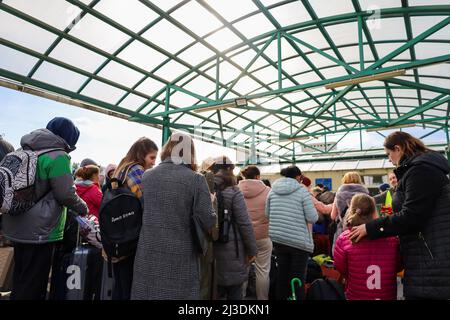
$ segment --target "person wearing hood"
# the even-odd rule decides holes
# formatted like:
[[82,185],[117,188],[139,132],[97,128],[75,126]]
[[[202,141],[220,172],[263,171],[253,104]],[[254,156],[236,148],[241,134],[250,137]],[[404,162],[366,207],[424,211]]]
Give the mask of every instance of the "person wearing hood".
[[393,200],[393,215],[383,217],[353,228],[349,238],[357,243],[366,236],[370,239],[375,239],[399,235],[401,252],[404,263],[404,295],[406,299],[450,299],[450,184],[447,176],[450,171],[450,165],[444,156],[425,147],[422,141],[405,132],[393,132],[384,140],[384,148],[389,159],[396,168],[394,170],[398,183]]
[[[229,238],[227,242],[220,242],[220,236],[218,241],[214,243],[214,255],[216,259],[217,281],[218,291],[219,297],[231,300],[242,300],[243,296],[243,285],[248,279],[249,272],[248,268],[253,261],[254,263],[257,253],[257,247],[254,233],[243,194],[236,185],[236,181],[233,173],[234,165],[228,157],[221,156],[214,159],[213,163],[210,169],[215,175],[214,180],[217,192],[216,193],[219,208],[223,204],[224,210],[228,209],[231,214],[230,219],[231,223],[228,234]],[[220,221],[221,215],[219,210],[218,216]],[[223,223],[219,228],[225,228]]]
[[104,172],[105,180],[105,181],[101,189],[102,193],[104,193],[107,191],[105,190],[111,189],[111,180],[115,171],[117,167],[117,165],[113,164],[108,164]]
[[345,220],[344,218],[350,205],[351,200],[354,195],[358,193],[363,193],[369,195],[369,191],[362,183],[362,179],[358,172],[352,171],[354,172],[348,172],[343,176],[342,181],[343,184],[339,187],[336,193],[331,213],[331,219],[334,223],[331,232],[334,234],[330,238],[331,248],[332,248],[331,252],[334,252],[334,245],[336,240],[340,235],[346,228]]
[[5,236],[14,243],[14,258],[13,287],[11,295],[11,300],[43,300],[46,296],[49,275],[55,244],[62,240],[67,208],[78,214],[83,215],[88,213],[88,208],[86,204],[76,193],[71,172],[69,153],[75,149],[80,133],[71,120],[61,117],[56,117],[50,121],[45,129],[38,129],[22,137],[21,145],[24,150],[43,151],[49,151],[38,156],[35,188],[36,204],[27,212],[16,216],[4,215],[3,225]]
[[302,283],[301,288],[296,287],[296,295],[299,300],[305,299],[305,293],[303,285],[305,283],[308,257],[313,251],[314,247],[312,235],[312,224],[318,220],[318,215],[311,199],[311,195],[301,183],[303,177],[299,168],[295,164],[281,170],[281,174],[283,177],[275,181],[267,199],[265,213],[269,220],[269,235],[271,239],[278,258],[276,296],[278,300],[285,300],[291,295],[290,284],[291,280],[296,277],[300,279]]
[[258,252],[257,253],[255,262],[256,284],[256,295],[258,300],[268,300],[269,286],[269,275],[271,263],[272,243],[269,237],[269,222],[265,214],[265,210],[266,200],[270,190],[260,179],[260,171],[256,166],[250,165],[240,172],[244,179],[240,181],[238,186],[244,196],[245,203],[252,222]]

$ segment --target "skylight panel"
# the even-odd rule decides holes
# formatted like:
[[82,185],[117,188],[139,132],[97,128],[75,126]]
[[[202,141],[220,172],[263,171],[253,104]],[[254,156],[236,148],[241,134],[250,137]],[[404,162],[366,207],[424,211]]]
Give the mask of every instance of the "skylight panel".
[[65,1],[43,0],[36,1],[22,0],[5,0],[4,3],[33,17],[61,30],[63,30],[72,24],[79,16],[81,9]]
[[174,60],[170,60],[169,62],[164,65],[159,69],[155,72],[155,74],[170,82],[174,80],[180,76],[184,73],[189,70],[187,67],[179,63]]
[[3,11],[0,11],[0,37],[41,53],[44,53],[48,48],[56,39],[56,35],[38,27],[32,24],[7,13]]
[[[407,38],[404,19],[402,18],[384,18],[379,20],[381,21],[372,27],[368,26],[372,37],[373,41],[392,40],[406,40]],[[357,33],[354,34],[357,36]]]
[[192,65],[195,66],[208,59],[216,55],[215,54],[212,50],[211,50],[202,44],[200,43],[196,43],[195,45],[184,51],[179,55],[177,56],[181,59],[182,59]]
[[127,45],[125,49],[121,51],[118,57],[135,65],[149,72],[155,68],[164,61],[168,59],[165,55],[153,49],[140,41],[136,40]]
[[202,6],[198,2],[194,1],[190,1],[190,2],[184,5],[171,14],[171,16],[197,35],[201,37],[218,28],[223,25],[213,14],[209,12]]
[[47,62],[43,62],[36,72],[33,76],[33,78],[58,87],[73,91],[77,91],[81,86],[87,79],[87,77],[80,74]]
[[32,68],[37,63],[38,59],[7,47],[0,45],[0,57],[3,57],[0,60],[0,68],[13,72],[23,75],[27,75]]
[[320,18],[338,15],[348,13],[354,13],[354,8],[350,0],[340,0],[338,5],[332,5],[330,2],[321,0],[309,0],[310,5],[312,6],[317,16]]
[[156,45],[172,54],[178,53],[178,51],[194,41],[194,39],[185,32],[168,21],[163,19],[145,32],[142,36]]
[[261,13],[252,16],[232,25],[248,39],[252,38],[271,31],[275,29],[274,25],[265,17],[263,13]]
[[311,17],[306,10],[300,1],[293,1],[295,2],[288,3],[274,8],[269,10],[273,17],[279,22],[282,27],[290,26],[291,25],[300,23],[311,20]]
[[98,54],[79,45],[67,40],[63,39],[52,51],[49,56],[51,57],[84,70],[93,73],[106,59],[105,57]]
[[93,8],[96,10],[107,16],[119,24],[136,33],[142,29],[152,21],[159,17],[155,12],[137,0],[129,0],[125,1],[121,0],[109,0],[107,1],[101,1]]
[[103,77],[115,82],[131,88],[135,84],[145,76],[141,73],[127,67],[114,61],[111,61],[100,71],[99,76]]
[[95,80],[91,80],[87,86],[82,90],[81,94],[112,104],[115,104],[126,92],[122,90],[99,81]]
[[91,15],[87,13],[78,23],[80,28],[73,28],[69,33],[69,34],[82,40],[93,46],[112,54],[129,39],[129,36],[124,33]]
[[206,40],[209,43],[213,46],[217,48],[221,52],[238,44],[242,42],[242,41],[237,35],[227,28],[224,28],[207,37]]
[[140,96],[138,96],[134,94],[128,94],[126,98],[119,104],[119,106],[133,111],[139,108],[143,103],[147,101],[146,99]]
[[231,4],[232,1],[214,0],[206,0],[206,3],[209,5],[228,21],[230,22],[235,20],[247,14],[258,10],[258,7],[251,1],[241,1],[233,0],[237,5]]

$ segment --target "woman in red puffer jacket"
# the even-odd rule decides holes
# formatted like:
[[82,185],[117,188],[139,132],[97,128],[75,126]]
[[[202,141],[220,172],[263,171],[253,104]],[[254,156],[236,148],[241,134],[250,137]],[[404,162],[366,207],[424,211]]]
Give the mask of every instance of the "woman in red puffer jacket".
[[85,201],[89,209],[88,219],[94,216],[96,221],[98,221],[99,215],[99,211],[102,199],[102,193],[99,184],[99,173],[100,171],[98,167],[94,165],[90,165],[79,168],[76,173],[77,180],[75,182],[77,195]]
[[346,280],[346,286],[345,291],[347,300],[396,300],[397,296],[397,288],[396,275],[400,268],[399,247],[399,242],[397,237],[382,238],[375,240],[365,240],[358,243],[352,243],[349,239],[350,229],[345,230],[347,225],[348,228],[366,223],[374,219],[378,218],[374,199],[366,194],[361,193],[353,196],[348,213],[344,219],[344,231],[337,239],[334,250],[334,260],[335,268],[343,275]]

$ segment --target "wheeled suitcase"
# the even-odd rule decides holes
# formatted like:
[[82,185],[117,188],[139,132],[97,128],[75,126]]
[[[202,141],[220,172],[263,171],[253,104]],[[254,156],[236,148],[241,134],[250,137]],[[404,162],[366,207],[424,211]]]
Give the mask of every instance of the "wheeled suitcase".
[[52,292],[50,298],[56,300],[98,300],[100,297],[102,265],[102,261],[101,250],[90,245],[83,244],[78,246],[70,253],[64,254],[60,262],[56,264],[56,269],[51,272],[55,272],[52,277]]
[[103,259],[103,265],[102,276],[101,285],[100,300],[112,300],[112,296],[115,282],[114,279],[113,269],[111,264],[110,263],[108,267],[108,261],[107,261]]

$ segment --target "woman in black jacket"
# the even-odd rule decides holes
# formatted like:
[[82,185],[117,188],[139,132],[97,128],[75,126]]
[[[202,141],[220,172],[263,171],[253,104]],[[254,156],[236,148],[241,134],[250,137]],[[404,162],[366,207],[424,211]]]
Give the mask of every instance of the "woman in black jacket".
[[371,239],[400,235],[400,242],[405,271],[404,278],[404,294],[407,299],[450,299],[450,185],[447,175],[450,171],[450,166],[447,160],[440,154],[429,149],[419,140],[404,132],[394,132],[385,139],[384,146],[390,161],[396,166],[395,173],[399,181],[393,202],[394,215],[378,219],[352,229],[350,237],[355,243],[366,236]]

